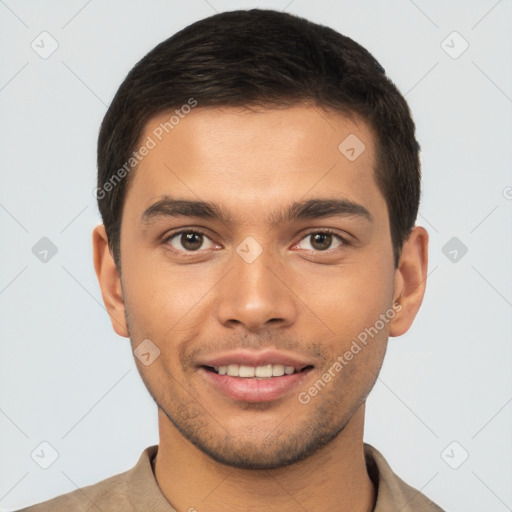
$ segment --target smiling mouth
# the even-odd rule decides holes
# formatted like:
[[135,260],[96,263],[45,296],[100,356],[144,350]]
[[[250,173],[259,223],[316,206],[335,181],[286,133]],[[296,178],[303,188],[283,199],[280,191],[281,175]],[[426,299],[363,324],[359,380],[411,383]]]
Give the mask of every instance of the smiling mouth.
[[225,375],[229,377],[265,379],[300,373],[314,367],[312,365],[296,368],[292,366],[287,366],[279,364],[269,364],[257,366],[242,365],[236,364],[231,364],[223,366],[203,366],[206,370],[219,375]]

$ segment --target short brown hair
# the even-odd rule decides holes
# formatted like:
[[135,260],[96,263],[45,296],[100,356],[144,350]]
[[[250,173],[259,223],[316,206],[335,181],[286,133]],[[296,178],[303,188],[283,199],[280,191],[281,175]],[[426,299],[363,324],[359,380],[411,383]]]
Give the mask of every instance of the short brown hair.
[[394,257],[397,266],[402,246],[416,222],[420,195],[420,176],[419,145],[415,138],[415,126],[406,101],[375,58],[361,45],[332,29],[291,14],[272,10],[254,9],[224,12],[193,23],[158,45],[135,65],[120,86],[102,122],[98,140],[98,205],[117,267],[121,265],[120,242],[121,222],[124,198],[133,173],[127,174],[126,179],[113,180],[132,154],[148,121],[157,114],[187,104],[192,97],[201,106],[252,106],[284,107],[305,101],[350,115],[355,114],[367,122],[377,137],[377,155],[376,182],[387,203]]

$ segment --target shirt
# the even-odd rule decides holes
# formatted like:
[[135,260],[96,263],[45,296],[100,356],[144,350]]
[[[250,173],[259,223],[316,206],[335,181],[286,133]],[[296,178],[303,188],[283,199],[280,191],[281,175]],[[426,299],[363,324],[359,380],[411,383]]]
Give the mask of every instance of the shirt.
[[[108,512],[176,512],[163,495],[155,478],[152,468],[152,462],[158,450],[158,444],[145,449],[134,468],[96,483],[21,510],[18,512],[95,512],[99,511]],[[394,473],[382,454],[371,445],[364,443],[364,451],[367,470],[376,490],[376,503],[373,512],[445,512],[441,508],[431,501],[424,495],[406,483]]]

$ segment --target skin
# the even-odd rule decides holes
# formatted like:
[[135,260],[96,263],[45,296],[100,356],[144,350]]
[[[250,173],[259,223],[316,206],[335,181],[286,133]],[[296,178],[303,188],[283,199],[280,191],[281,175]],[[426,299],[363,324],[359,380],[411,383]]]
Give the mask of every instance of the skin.
[[[374,510],[375,490],[366,470],[363,448],[365,401],[376,380],[383,361],[389,336],[399,336],[408,330],[422,302],[426,281],[428,236],[424,228],[416,226],[403,245],[398,268],[394,267],[387,204],[374,179],[375,137],[364,121],[303,104],[283,109],[194,108],[139,164],[125,198],[121,232],[122,277],[114,262],[102,224],[93,233],[94,261],[103,299],[117,334],[131,339],[132,350],[148,338],[159,348],[160,354],[148,367],[136,360],[141,377],[158,406],[160,443],[154,473],[164,496],[178,511],[273,510],[343,511],[358,512]],[[228,398],[208,384],[197,366],[199,358],[241,347],[256,351],[270,347],[300,355],[314,366],[299,387],[277,399],[266,403],[248,403]],[[368,209],[373,222],[356,215],[292,221],[269,228],[266,223],[269,214],[296,201],[314,198],[345,198]],[[160,217],[147,224],[141,220],[142,213],[164,195],[219,203],[230,213],[231,223],[192,217]],[[348,349],[359,335],[397,302],[401,310],[305,405],[298,400]],[[337,148],[350,133],[364,142],[366,150],[352,163]],[[264,252],[250,264],[235,251],[248,235],[256,239]],[[207,236],[198,240],[196,252],[179,236],[168,238],[181,228],[201,229]],[[335,235],[322,246],[313,235],[328,227],[348,241],[344,245]],[[142,141],[170,115],[164,113],[148,122]]]

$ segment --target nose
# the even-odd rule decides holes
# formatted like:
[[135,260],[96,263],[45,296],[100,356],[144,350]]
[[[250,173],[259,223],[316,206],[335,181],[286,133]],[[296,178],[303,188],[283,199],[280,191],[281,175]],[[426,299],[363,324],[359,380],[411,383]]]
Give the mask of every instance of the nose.
[[[233,255],[232,266],[220,288],[220,294],[216,310],[218,321],[223,325],[227,327],[242,325],[249,331],[255,332],[273,325],[277,328],[288,326],[294,323],[297,315],[298,307],[286,267],[276,257],[272,255],[270,249],[264,249],[254,260],[243,253],[243,247]],[[254,247],[245,246],[250,256],[250,251],[254,251]]]

